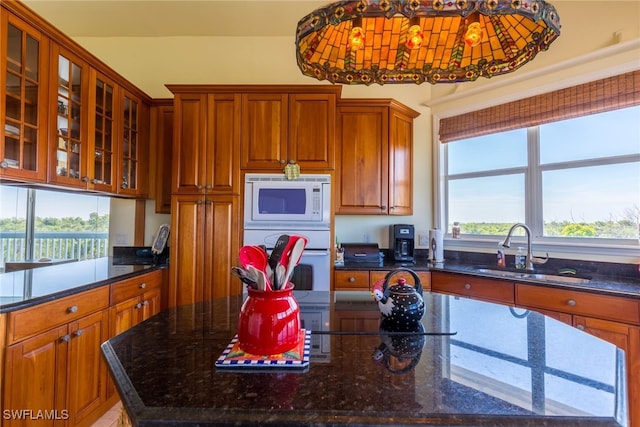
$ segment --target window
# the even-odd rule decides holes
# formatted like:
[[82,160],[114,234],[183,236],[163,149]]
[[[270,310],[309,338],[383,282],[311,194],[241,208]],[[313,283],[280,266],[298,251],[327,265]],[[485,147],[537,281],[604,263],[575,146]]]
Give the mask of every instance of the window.
[[14,186],[0,185],[0,272],[4,271],[6,264],[28,260],[49,259],[87,259],[108,256],[108,238],[110,201],[109,197],[31,189]]
[[514,130],[459,140],[443,144],[444,164],[444,197],[445,215],[450,233],[453,222],[460,222],[462,237],[505,235],[512,224],[525,221],[531,228],[535,237],[545,239],[563,239],[567,242],[589,241],[593,242],[637,245],[640,232],[640,107],[636,106]]

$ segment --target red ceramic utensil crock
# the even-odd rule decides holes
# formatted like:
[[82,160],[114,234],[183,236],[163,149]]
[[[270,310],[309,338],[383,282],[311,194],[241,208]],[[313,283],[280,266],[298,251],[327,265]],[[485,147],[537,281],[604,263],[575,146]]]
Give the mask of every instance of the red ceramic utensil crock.
[[288,283],[285,289],[268,291],[264,291],[248,288],[248,296],[241,309],[239,317],[238,334],[238,340],[241,349],[248,353],[256,355],[266,355],[279,354],[292,349],[298,345],[299,341],[300,321],[299,306],[292,292],[294,287]]

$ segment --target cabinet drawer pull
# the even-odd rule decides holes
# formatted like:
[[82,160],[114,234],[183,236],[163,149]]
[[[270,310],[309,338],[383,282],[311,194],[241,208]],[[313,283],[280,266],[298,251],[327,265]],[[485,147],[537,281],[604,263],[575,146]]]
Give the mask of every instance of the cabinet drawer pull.
[[571,299],[567,301],[567,305],[571,306],[572,307],[576,306],[576,301],[572,299]]
[[68,342],[70,340],[70,336],[68,335],[69,334],[65,335],[61,337],[60,337],[59,341],[65,343],[63,342]]
[[586,330],[585,329],[585,326],[581,324],[580,324],[576,326],[576,328],[582,331]]
[[76,313],[78,311],[78,307],[74,305],[75,306],[68,307],[67,309],[67,313],[71,314],[72,313]]
[[349,277],[348,281],[351,283],[355,282],[356,281],[355,277]]
[[146,287],[146,282],[145,284],[144,282],[140,284],[139,287],[141,289],[145,289]]
[[83,333],[84,332],[80,329],[76,331],[75,330],[74,335],[77,337],[81,336]]
[[464,287],[466,290],[470,290],[472,286],[470,285],[472,284],[466,283],[464,286]]

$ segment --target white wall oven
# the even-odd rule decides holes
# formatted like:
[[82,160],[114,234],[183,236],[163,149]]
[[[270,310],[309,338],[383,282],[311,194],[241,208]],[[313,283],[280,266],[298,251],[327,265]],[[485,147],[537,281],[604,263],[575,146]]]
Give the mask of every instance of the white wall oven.
[[280,235],[300,235],[306,237],[308,241],[299,263],[295,269],[291,280],[295,285],[297,290],[317,290],[328,291],[330,287],[330,254],[331,234],[330,229],[331,177],[327,174],[303,174],[297,179],[289,180],[282,174],[245,174],[244,211],[244,245],[263,245],[270,254]]

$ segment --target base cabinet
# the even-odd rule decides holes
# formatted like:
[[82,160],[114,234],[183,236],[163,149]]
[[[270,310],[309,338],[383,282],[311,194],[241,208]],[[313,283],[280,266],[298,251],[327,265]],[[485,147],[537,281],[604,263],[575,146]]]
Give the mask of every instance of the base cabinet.
[[196,195],[179,195],[172,198],[172,206],[170,284],[168,299],[168,306],[182,305],[240,293],[242,289],[239,281],[231,276],[231,267],[237,263],[239,235],[239,196],[223,196],[207,197]]
[[[99,415],[94,412],[107,400],[107,370],[100,351],[100,344],[108,338],[108,325],[109,313],[106,309],[81,318],[66,325],[60,326],[8,347],[6,354],[6,362],[3,409],[17,411],[34,410],[30,413],[22,412],[21,416],[15,416],[4,420],[6,426],[30,425],[35,422],[39,425],[61,425],[78,426],[90,425]],[[39,416],[52,419],[33,420]],[[38,410],[50,412],[41,415]]]
[[[386,276],[390,271],[388,270],[334,270],[334,290],[338,291],[343,290],[358,290],[371,291],[376,283],[384,280]],[[424,271],[416,271],[424,291],[429,291],[431,288],[431,273]],[[396,282],[398,279],[403,278],[408,282],[406,283],[413,285],[415,281],[413,277],[409,274],[397,273],[392,278],[392,282]]]
[[613,344],[625,351],[628,393],[629,397],[628,408],[632,427],[640,426],[640,301],[614,296],[602,295],[574,290],[554,289],[525,284],[516,284],[516,302],[518,306],[529,308],[545,313],[546,309],[563,315],[562,320],[573,325],[577,328]]

